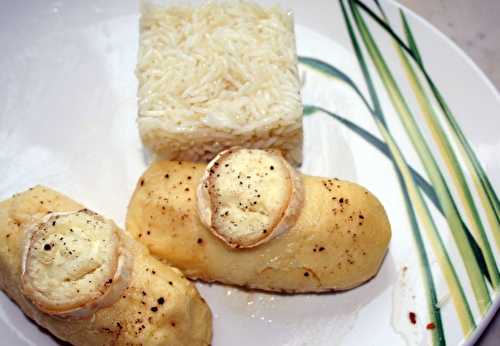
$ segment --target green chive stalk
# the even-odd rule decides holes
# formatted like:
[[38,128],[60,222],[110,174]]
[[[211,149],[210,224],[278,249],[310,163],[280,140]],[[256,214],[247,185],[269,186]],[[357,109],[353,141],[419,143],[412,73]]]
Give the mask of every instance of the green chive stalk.
[[437,144],[438,150],[443,160],[452,179],[476,240],[481,248],[493,286],[496,290],[500,282],[500,276],[497,268],[495,259],[474,201],[457,157],[454,152],[446,134],[440,125],[436,114],[415,71],[403,50],[395,42],[395,46],[401,61],[426,123],[434,140]]
[[459,213],[444,179],[432,154],[419,130],[414,118],[399,88],[381,54],[355,4],[350,0],[350,9],[362,39],[381,80],[384,85],[389,97],[401,120],[411,140],[432,184],[436,190],[436,193],[441,204],[456,244],[460,252],[480,311],[483,316],[486,313],[491,303],[489,293],[478,263],[475,257],[465,232],[466,232]]
[[[353,0],[356,4],[372,18],[384,30],[391,36],[401,49],[407,52],[408,56],[412,58],[423,75],[444,116],[444,120],[450,133],[450,137],[457,147],[469,172],[491,228],[493,237],[495,241],[497,249],[500,249],[500,202],[473,150],[464,135],[460,127],[456,121],[444,99],[432,80],[425,67],[421,56],[408,24],[403,15],[403,25],[408,41],[408,46],[404,43],[389,25],[375,14],[372,10],[359,0]],[[384,12],[378,0],[374,0],[377,6],[382,13]]]
[[[423,222],[427,237],[430,241],[430,244],[450,290],[450,295],[456,310],[462,328],[465,335],[469,334],[475,327],[475,323],[469,306],[462,287],[442,241],[436,228],[432,218],[411,174],[409,168],[390,133],[386,128],[384,124],[380,121],[383,117],[372,112],[373,117],[379,130],[390,149],[396,165],[399,171],[398,175],[403,177],[411,201],[416,207],[417,214]],[[342,11],[357,58],[369,89],[374,89],[373,83],[361,50],[356,38],[352,25],[343,2],[341,2]],[[439,311],[436,311],[436,305],[432,297],[436,294],[433,290],[432,274],[426,273],[425,265],[421,267],[424,272],[424,287],[428,293],[429,312],[432,320],[440,320],[440,316]],[[442,325],[438,325],[433,335],[433,344],[442,343],[444,339],[444,334],[442,329]],[[427,255],[420,250],[420,257]],[[423,246],[418,246],[419,242],[417,242],[417,247],[421,250]],[[377,98],[377,94],[372,92],[373,97]],[[420,234],[413,236],[420,237]],[[365,100],[366,105],[370,109],[368,105]],[[362,94],[358,93],[362,98]]]
[[[473,198],[463,173],[458,159],[451,145],[445,132],[439,122],[438,117],[410,61],[398,41],[394,39],[394,45],[405,71],[422,113],[433,138],[454,183],[466,215],[472,227],[471,227],[483,255],[491,281],[492,287],[496,290],[500,282],[500,277],[492,250]],[[418,60],[422,61],[417,45],[410,27],[402,10],[400,8],[400,14],[402,23],[410,49],[414,52]],[[390,23],[383,9],[377,0],[375,0],[376,4],[380,11],[386,24],[391,27]],[[497,236],[500,233],[495,232]]]

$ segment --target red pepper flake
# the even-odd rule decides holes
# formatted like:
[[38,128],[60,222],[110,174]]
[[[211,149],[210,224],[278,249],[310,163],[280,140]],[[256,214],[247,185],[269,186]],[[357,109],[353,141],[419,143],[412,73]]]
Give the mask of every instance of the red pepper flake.
[[417,317],[415,313],[413,312],[409,312],[408,316],[410,321],[412,324],[416,324],[416,317]]
[[430,324],[429,322],[426,326],[426,329],[431,330],[435,329],[435,325],[432,321]]

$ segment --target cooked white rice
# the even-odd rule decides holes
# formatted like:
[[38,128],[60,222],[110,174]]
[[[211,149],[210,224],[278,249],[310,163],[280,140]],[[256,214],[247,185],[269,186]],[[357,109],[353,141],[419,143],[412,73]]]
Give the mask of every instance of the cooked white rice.
[[182,5],[165,7],[149,4],[143,5],[140,23],[140,43],[137,69],[139,108],[138,125],[143,142],[159,156],[169,159],[204,161],[209,160],[223,149],[236,145],[255,148],[279,148],[291,163],[300,164],[302,157],[302,109],[292,16],[275,7],[265,8],[250,2],[227,1],[223,2],[209,2],[197,7]]

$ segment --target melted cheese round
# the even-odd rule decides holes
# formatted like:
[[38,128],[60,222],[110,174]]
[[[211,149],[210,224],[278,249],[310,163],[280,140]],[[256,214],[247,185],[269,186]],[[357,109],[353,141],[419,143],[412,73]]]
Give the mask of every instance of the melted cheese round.
[[79,317],[87,315],[96,309],[117,299],[119,295],[119,290],[123,285],[123,278],[129,267],[120,245],[120,237],[114,224],[96,214],[84,210],[72,213],[50,214],[45,221],[33,226],[29,232],[24,254],[22,287],[25,294],[38,308],[45,312]]
[[300,210],[303,198],[300,177],[278,153],[264,150],[232,148],[219,154],[207,167],[204,178],[199,186],[198,201],[200,215],[203,222],[213,230],[214,234],[233,247],[252,247],[271,239],[285,231],[291,226]]

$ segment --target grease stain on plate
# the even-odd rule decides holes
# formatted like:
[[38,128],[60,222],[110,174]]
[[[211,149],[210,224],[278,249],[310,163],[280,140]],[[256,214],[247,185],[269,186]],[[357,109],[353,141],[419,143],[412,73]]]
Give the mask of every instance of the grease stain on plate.
[[417,293],[415,290],[416,285],[418,285],[418,276],[414,266],[405,265],[400,268],[397,280],[393,288],[392,314],[391,323],[394,330],[405,340],[406,344],[411,346],[423,344],[424,338],[422,331],[423,329],[421,325],[423,316],[421,315],[416,303]]

